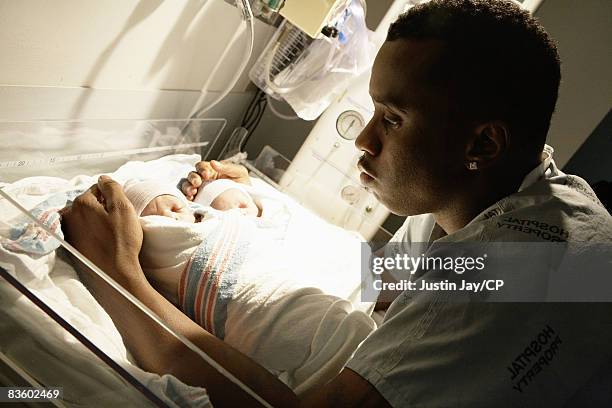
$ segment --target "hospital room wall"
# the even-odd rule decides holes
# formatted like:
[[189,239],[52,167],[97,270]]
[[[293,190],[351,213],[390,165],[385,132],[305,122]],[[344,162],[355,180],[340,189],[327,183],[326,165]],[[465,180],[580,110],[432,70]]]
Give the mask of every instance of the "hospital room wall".
[[[555,158],[560,167],[564,166],[597,126],[609,110],[612,97],[612,82],[609,74],[612,70],[612,55],[609,51],[609,40],[612,36],[612,3],[608,0],[544,0],[535,14],[557,42],[562,60],[562,81],[558,103],[549,134],[548,142],[555,147]],[[294,156],[314,124],[301,121],[290,122],[281,120],[267,112],[257,133],[249,143],[249,152],[256,154],[267,143],[290,158]],[[390,2],[382,2],[368,1],[368,13],[376,13],[378,9],[384,9]]]
[[[103,2],[85,2],[78,0],[56,0],[52,2],[0,0],[0,120],[99,118],[173,118],[186,117],[199,95],[199,90],[206,84],[208,101],[227,85],[242,56],[243,46],[241,37],[231,44],[240,22],[237,10],[222,0],[110,0]],[[563,166],[607,113],[612,94],[609,78],[612,57],[608,49],[612,3],[607,0],[545,0],[536,14],[558,42],[563,62],[563,80],[557,112],[554,117],[549,140],[555,147],[558,164]],[[247,148],[252,157],[265,145],[269,144],[288,157],[293,157],[313,126],[314,122],[286,121],[277,118],[268,111]],[[229,118],[228,132],[243,114],[254,90],[245,73],[228,97],[207,115]],[[257,22],[254,56],[259,55],[274,29]],[[391,0],[369,0],[368,5],[369,26],[384,13]]]
[[551,126],[548,141],[555,149],[555,159],[560,168],[564,166],[593,132],[611,108],[612,94],[612,81],[610,77],[612,70],[612,54],[610,50],[610,40],[612,36],[612,2],[608,0],[545,0],[535,14],[557,42],[562,62],[562,82],[556,111]]
[[[86,2],[79,0],[55,0],[51,3],[32,0],[0,0],[0,120],[67,119],[90,118],[166,119],[187,117],[204,86],[207,102],[228,86],[243,56],[245,33],[237,9],[221,0],[110,0],[102,2]],[[228,132],[241,116],[254,91],[247,74],[249,65],[229,96],[205,116],[228,118]],[[261,53],[274,29],[256,21],[255,56]]]

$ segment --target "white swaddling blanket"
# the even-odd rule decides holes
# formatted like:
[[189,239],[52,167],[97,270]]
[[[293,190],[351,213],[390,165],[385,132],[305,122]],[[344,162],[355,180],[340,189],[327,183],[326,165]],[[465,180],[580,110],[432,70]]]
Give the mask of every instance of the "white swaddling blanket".
[[[37,257],[13,253],[0,247],[0,264],[109,356],[123,365],[144,384],[170,405],[206,406],[209,402],[203,389],[190,387],[169,376],[160,377],[143,371],[131,363],[120,336],[109,317],[78,279],[71,265],[56,257],[55,253]],[[74,394],[90,396],[91,405],[109,405],[126,403],[125,394],[120,393],[121,387],[128,387],[119,381],[111,369],[89,354],[74,338],[39,311],[24,296],[19,296],[4,282],[0,281],[3,317],[0,321],[0,347],[17,361],[32,361],[42,380],[69,379]],[[309,256],[304,264],[293,263],[292,279],[306,286],[318,288],[324,292],[349,300],[355,309],[369,311],[374,305],[359,302],[359,276],[361,240],[358,236],[328,224],[281,193],[259,180],[253,180],[253,186],[249,188],[251,194],[257,194],[264,203],[264,213],[274,219],[286,221],[284,229],[271,229],[281,244],[278,251],[290,259],[299,259],[303,242],[315,243],[318,247],[317,256]],[[175,155],[149,162],[129,162],[110,175],[121,184],[132,178],[144,179],[153,177],[161,182],[174,183],[190,171],[200,158],[196,155]],[[78,186],[86,188],[95,183],[97,176],[80,176],[70,180],[47,177],[33,177],[10,184],[0,183],[1,187],[29,209],[54,193],[73,189]],[[10,221],[21,213],[5,200],[0,199],[0,225],[10,226]],[[41,366],[37,361],[61,361],[60,366]],[[15,336],[17,326],[26,327],[25,335]],[[106,386],[104,394],[95,393],[101,389],[101,383]],[[311,346],[316,350],[322,347],[317,343]],[[309,367],[305,365],[297,377]]]
[[[327,276],[327,281],[343,283],[333,288],[340,297],[326,293],[321,289],[332,285],[319,278],[320,261],[312,262],[322,250],[320,240],[292,242],[287,240],[288,218],[282,216],[284,206],[273,200],[262,200],[264,211],[270,218],[255,218],[242,215],[238,210],[222,212],[210,209],[202,222],[194,224],[159,216],[141,217],[144,239],[140,258],[145,273],[155,286],[201,326],[256,361],[277,376],[299,394],[315,386],[324,384],[338,373],[359,345],[376,326],[366,312],[367,306],[356,300],[355,305],[348,300],[360,283],[359,269],[335,271],[338,276]],[[316,275],[305,279],[304,274]],[[353,256],[359,261],[358,252]],[[179,275],[182,281],[177,285]]]
[[[0,278],[0,350],[43,384],[56,384],[64,387],[63,403],[67,406],[141,406],[145,402],[139,393],[84,347],[81,343],[6,282]],[[0,265],[104,353],[116,362],[170,407],[192,406],[197,407],[211,406],[205,389],[186,385],[171,375],[161,376],[144,371],[135,365],[124,345],[120,335],[109,316],[80,281],[72,265],[55,252],[34,256],[9,250],[0,244]],[[80,176],[70,180],[47,177],[32,177],[10,184],[0,183],[1,187],[24,206],[31,208],[53,195],[80,187],[86,188],[95,183],[97,177]],[[140,162],[127,163],[111,176],[121,182],[138,175],[154,174],[161,179],[173,180],[188,172],[200,157],[196,155],[178,155],[146,163]],[[6,200],[0,198],[0,228],[2,237],[8,237],[15,219],[23,215]]]

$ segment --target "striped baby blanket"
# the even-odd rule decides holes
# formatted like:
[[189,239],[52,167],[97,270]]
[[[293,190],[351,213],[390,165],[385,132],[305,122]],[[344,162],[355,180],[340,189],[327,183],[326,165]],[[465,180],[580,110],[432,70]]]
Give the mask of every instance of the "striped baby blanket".
[[197,248],[192,256],[181,277],[179,289],[179,304],[185,314],[202,327],[219,338],[223,339],[225,334],[225,326],[228,305],[232,298],[240,269],[244,262],[249,251],[250,243],[253,237],[255,226],[252,220],[236,211],[230,211],[221,213],[219,225],[202,242]]

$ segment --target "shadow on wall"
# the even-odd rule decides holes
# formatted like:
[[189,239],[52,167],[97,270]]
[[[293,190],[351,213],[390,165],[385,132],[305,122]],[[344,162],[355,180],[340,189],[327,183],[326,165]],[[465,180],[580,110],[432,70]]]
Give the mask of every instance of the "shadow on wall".
[[[180,52],[185,47],[193,46],[190,42],[190,37],[188,34],[188,30],[196,18],[200,13],[205,13],[211,0],[207,0],[204,4],[199,5],[195,4],[187,4],[181,13],[174,26],[160,47],[158,55],[151,66],[148,74],[151,77],[158,73],[168,64],[172,57]],[[175,44],[180,44],[182,47],[176,47]]]
[[609,212],[612,212],[612,162],[610,158],[612,154],[612,110],[609,110],[604,118],[572,157],[563,169],[564,172],[577,175],[585,179],[593,188],[597,195]]
[[[237,11],[224,2],[213,0],[190,0],[169,5],[161,0],[141,0],[132,11],[123,28],[104,48],[94,62],[84,81],[85,86],[95,88],[95,84],[106,68],[113,68],[113,57],[124,41],[134,30],[156,12],[161,12],[160,6],[177,8],[179,13],[172,23],[172,27],[159,27],[160,32],[165,36],[160,44],[152,44],[154,57],[141,80],[146,89],[147,82],[154,81],[163,85],[154,90],[172,90],[185,91],[189,103],[193,102],[189,92],[193,92],[196,99],[203,86],[211,92],[223,87],[229,74],[238,66],[234,64],[238,56],[242,56],[242,22]],[[70,117],[78,120],[85,111],[92,92],[83,92],[72,106]],[[157,101],[152,101],[149,111],[154,113],[158,106]],[[179,106],[175,111],[182,111],[191,107]],[[268,35],[268,31],[262,30],[260,37]],[[149,22],[146,30],[154,29]],[[232,55],[226,55],[230,49]],[[217,80],[210,86],[213,79]],[[213,75],[218,71],[219,75]]]
[[[173,109],[175,117],[188,118],[197,102],[199,107],[207,105],[213,99],[228,85],[240,65],[246,45],[245,39],[247,35],[246,27],[241,18],[238,9],[222,1],[216,0],[208,0],[202,4],[191,2],[186,6],[172,31],[161,46],[157,57],[151,67],[148,75],[152,76],[164,70],[163,82],[181,75],[186,76],[181,88],[190,90]],[[247,74],[250,69],[249,63],[233,91],[212,109],[200,115],[199,118],[223,118],[228,120],[227,126],[222,133],[218,142],[211,151],[211,157],[216,157],[234,128],[239,125],[240,120],[252,96],[252,92],[239,92],[246,86]],[[254,62],[275,29],[256,22],[254,47],[250,62]],[[158,98],[150,107],[149,112],[155,112],[168,103]],[[187,84],[186,78],[194,79],[197,86]],[[186,61],[190,62],[187,73],[184,66],[178,65]]]
[[[162,85],[154,87],[178,92],[172,94],[150,89],[142,89],[141,101],[145,101],[144,117],[157,118],[186,118],[200,95],[200,88],[208,90],[204,103],[208,103],[228,82],[240,63],[244,48],[245,31],[237,9],[221,0],[188,0],[173,2],[164,2],[160,0],[141,0],[126,4],[120,14],[126,16],[103,41],[95,51],[94,60],[85,68],[84,85],[94,88],[97,83],[113,84],[109,72],[119,75],[118,80],[133,79],[126,74],[122,75],[120,62],[126,51],[134,53],[134,37],[140,40],[141,48],[147,46],[146,35],[157,28],[153,22],[163,20],[165,25],[159,27],[158,36],[150,42],[143,55],[148,55],[150,59],[140,61],[142,70],[135,70],[137,79],[136,86],[156,83]],[[264,145],[271,144],[288,158],[294,156],[316,122],[280,120],[267,110],[254,138],[249,139],[248,149],[251,159],[255,157]],[[252,95],[253,87],[247,87],[246,71],[234,92],[203,117],[223,117],[228,119],[228,125],[223,134],[220,145],[238,123]],[[69,118],[79,119],[101,101],[94,89],[83,89],[70,106]],[[274,29],[259,22],[256,26],[256,41],[251,62],[255,61]],[[172,18],[159,19],[167,11],[171,12]],[[133,63],[138,63],[138,59],[127,59]],[[239,92],[246,88],[248,92]]]
[[[154,49],[153,58],[142,79],[144,85],[151,80],[161,84],[173,84],[167,89],[162,85],[160,90],[175,90],[181,92],[181,96],[174,96],[175,100],[169,102],[164,94],[151,92],[153,97],[146,108],[148,113],[145,117],[159,117],[161,111],[164,118],[187,118],[202,89],[212,90],[205,102],[214,97],[215,88],[222,88],[229,81],[227,77],[237,69],[236,59],[242,55],[245,30],[237,10],[224,2],[215,0],[189,0],[175,3],[171,6],[176,7],[177,17],[172,21],[172,25],[158,28],[163,36],[161,42],[151,45]],[[85,84],[93,88],[97,80],[102,77],[106,68],[112,68],[114,62],[113,58],[128,36],[140,25],[156,13],[164,12],[159,6],[171,7],[161,0],[142,0],[137,3],[119,32],[100,52],[85,78]],[[237,97],[232,95],[221,103],[205,117],[231,117],[235,110],[241,115],[250,97],[248,93]],[[85,113],[94,93],[84,89],[71,107],[69,118],[80,119]],[[260,29],[257,33],[259,38],[265,39],[273,30]],[[230,132],[233,124],[232,120],[224,133]],[[256,48],[252,60],[256,59]],[[146,31],[151,29],[150,21]]]
[[[132,12],[123,28],[117,35],[106,47],[102,52],[93,65],[85,80],[85,84],[93,84],[101,72],[108,62],[118,44],[120,44],[127,34],[154,12],[163,2],[163,0],[141,0]],[[70,114],[70,118],[79,118],[86,106],[91,93],[82,91],[81,95],[75,103]]]

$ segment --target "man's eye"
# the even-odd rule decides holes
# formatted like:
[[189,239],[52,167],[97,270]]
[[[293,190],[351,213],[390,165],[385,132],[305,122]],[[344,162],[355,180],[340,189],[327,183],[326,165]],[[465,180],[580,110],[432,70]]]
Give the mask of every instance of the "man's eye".
[[389,117],[385,116],[383,116],[383,120],[385,127],[397,128],[400,126],[400,122]]

